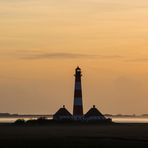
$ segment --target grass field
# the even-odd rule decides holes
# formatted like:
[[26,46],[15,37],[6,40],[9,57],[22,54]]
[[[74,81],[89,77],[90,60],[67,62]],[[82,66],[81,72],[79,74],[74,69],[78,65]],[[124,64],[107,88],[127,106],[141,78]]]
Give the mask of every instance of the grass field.
[[0,148],[4,148],[3,147],[7,148],[12,147],[20,148],[49,147],[47,148],[54,147],[81,147],[106,148],[110,147],[125,148],[148,148],[148,124],[124,124],[102,125],[70,125],[66,124],[62,125],[58,124],[48,125],[22,125],[2,124],[0,124]]

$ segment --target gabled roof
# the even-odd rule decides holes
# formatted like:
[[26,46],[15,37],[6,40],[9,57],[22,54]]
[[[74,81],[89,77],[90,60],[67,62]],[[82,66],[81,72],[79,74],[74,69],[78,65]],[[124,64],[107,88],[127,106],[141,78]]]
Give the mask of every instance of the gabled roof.
[[72,116],[72,115],[65,107],[64,105],[63,107],[58,110],[54,115],[55,116]]
[[105,117],[94,105],[85,115],[85,117],[92,117],[96,116],[102,118],[106,119],[105,118]]

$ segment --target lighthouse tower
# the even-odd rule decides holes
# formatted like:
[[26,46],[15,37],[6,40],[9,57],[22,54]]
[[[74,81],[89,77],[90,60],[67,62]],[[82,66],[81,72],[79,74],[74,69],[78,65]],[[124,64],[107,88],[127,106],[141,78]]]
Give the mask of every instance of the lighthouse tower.
[[75,78],[75,85],[74,96],[74,100],[73,113],[74,119],[78,120],[76,119],[81,119],[83,116],[83,107],[82,96],[82,92],[81,79],[82,73],[81,75],[81,70],[78,66],[75,70],[75,76],[74,74]]

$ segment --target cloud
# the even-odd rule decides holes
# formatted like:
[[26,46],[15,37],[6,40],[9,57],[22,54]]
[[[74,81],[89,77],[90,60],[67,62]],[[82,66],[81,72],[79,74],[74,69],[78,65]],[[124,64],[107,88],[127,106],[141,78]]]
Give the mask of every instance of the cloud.
[[29,60],[44,59],[119,59],[123,57],[119,55],[102,55],[88,54],[78,53],[62,52],[55,52],[49,53],[51,52],[34,51],[22,51],[20,52],[16,55],[20,57],[18,58]]
[[26,55],[20,58],[25,59],[72,59],[87,58],[91,58],[96,56],[92,55],[82,54],[72,53],[43,53],[39,54],[36,54]]
[[136,59],[130,59],[125,61],[128,62],[138,62],[136,63],[142,62],[146,62],[147,63],[148,62],[148,58],[138,58]]

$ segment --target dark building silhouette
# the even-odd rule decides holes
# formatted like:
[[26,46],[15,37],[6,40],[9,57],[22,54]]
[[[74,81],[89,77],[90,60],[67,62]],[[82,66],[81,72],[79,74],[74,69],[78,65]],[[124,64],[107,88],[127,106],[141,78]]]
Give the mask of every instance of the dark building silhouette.
[[93,105],[93,106],[84,116],[85,120],[90,121],[97,121],[106,120],[105,116],[95,107],[95,105]]
[[107,121],[107,122],[109,121],[110,123],[111,119],[107,119],[95,106],[95,104],[84,116],[83,111],[83,107],[82,92],[82,88],[81,79],[82,75],[81,70],[78,66],[75,70],[75,84],[74,97],[73,112],[73,116],[65,107],[64,105],[62,109],[61,107],[53,116],[53,120],[59,121],[62,120],[66,121],[69,120],[77,121],[81,120],[86,121],[95,121],[102,122]]
[[58,110],[53,116],[53,120],[59,120],[57,121],[64,120],[72,120],[72,115],[65,107],[64,105],[63,107]]
[[73,112],[74,119],[76,119],[76,120],[81,118],[82,116],[83,118],[83,105],[82,96],[82,92],[81,77],[82,77],[81,70],[78,66],[75,70],[75,76],[74,74],[75,78],[75,84],[74,97]]

